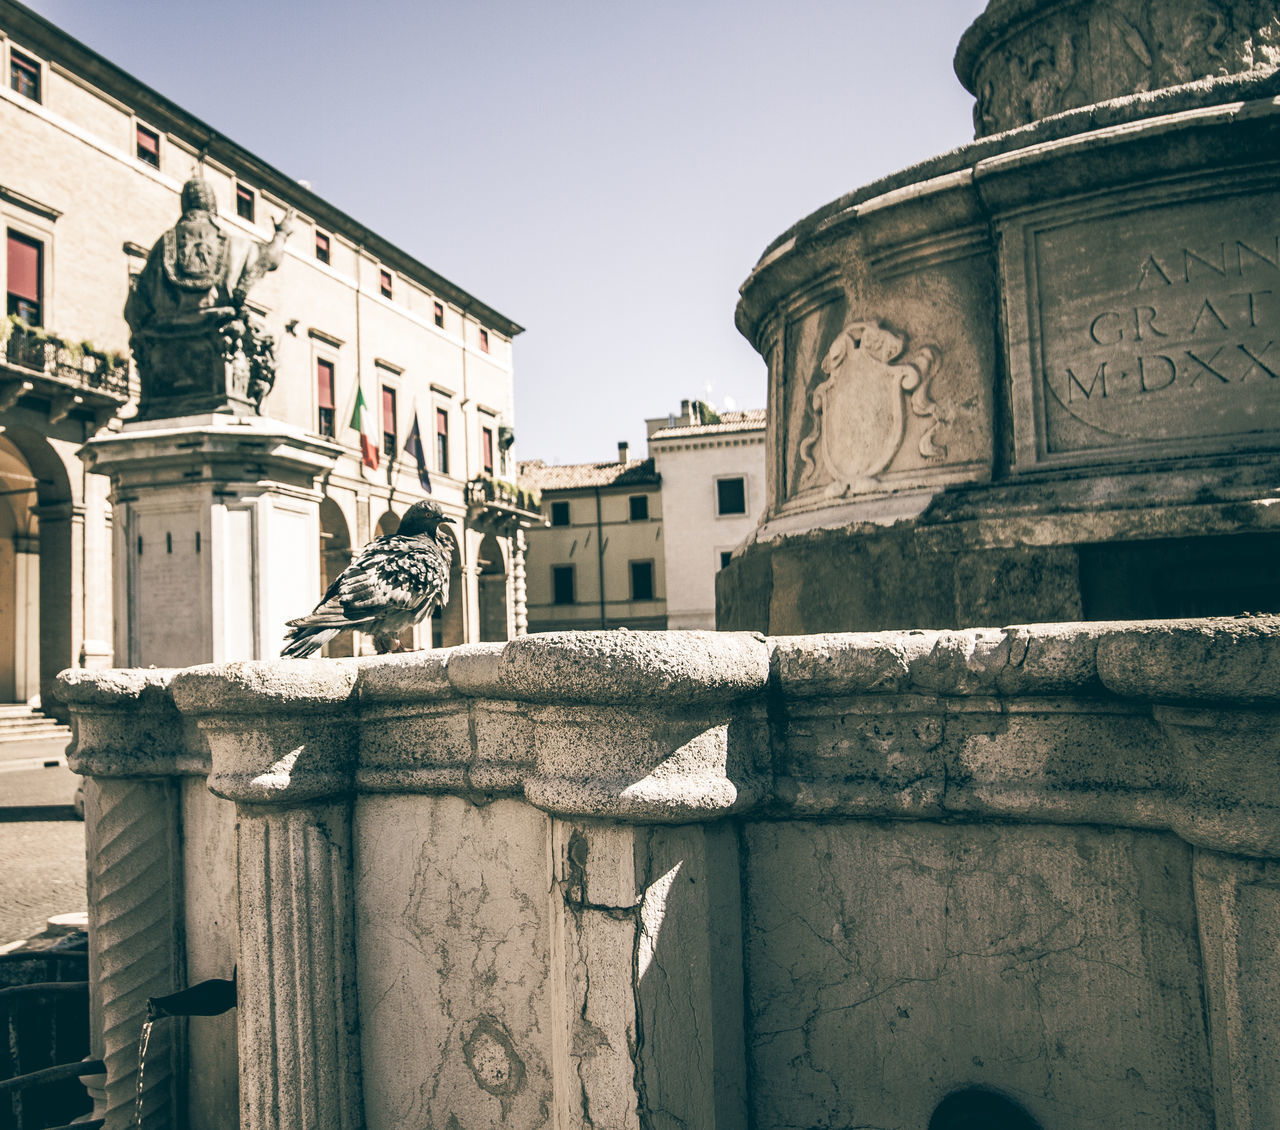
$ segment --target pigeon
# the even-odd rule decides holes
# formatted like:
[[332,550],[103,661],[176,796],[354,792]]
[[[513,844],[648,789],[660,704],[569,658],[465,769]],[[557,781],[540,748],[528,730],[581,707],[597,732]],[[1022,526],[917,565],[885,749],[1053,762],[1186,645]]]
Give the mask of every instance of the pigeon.
[[402,518],[397,534],[379,537],[365,546],[331,585],[311,614],[288,621],[287,643],[282,652],[282,657],[304,658],[313,654],[331,639],[349,628],[372,633],[379,654],[398,649],[398,634],[448,602],[452,539],[436,534],[441,523],[453,523],[433,500],[425,500],[412,505]]

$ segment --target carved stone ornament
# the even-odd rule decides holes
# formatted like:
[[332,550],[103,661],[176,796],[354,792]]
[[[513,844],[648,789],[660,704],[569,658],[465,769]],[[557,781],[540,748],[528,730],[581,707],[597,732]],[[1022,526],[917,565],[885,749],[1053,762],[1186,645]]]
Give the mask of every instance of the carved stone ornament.
[[841,496],[877,487],[880,474],[889,466],[905,442],[908,414],[931,421],[918,443],[918,454],[926,460],[942,459],[947,449],[935,440],[935,433],[949,418],[929,396],[928,384],[942,357],[936,346],[924,345],[905,358],[906,338],[877,322],[855,320],[844,327],[829,348],[820,366],[826,377],[811,391],[811,422],[799,445],[801,469],[797,489],[799,493],[826,485],[828,496]]
[[1280,65],[1280,14],[1271,0],[1087,0],[1069,4],[1048,3],[1043,0],[992,0],[984,14],[965,33],[956,56],[956,73],[977,98],[974,111],[975,133],[979,137],[1022,126],[1064,111],[1201,80],[1265,74]]

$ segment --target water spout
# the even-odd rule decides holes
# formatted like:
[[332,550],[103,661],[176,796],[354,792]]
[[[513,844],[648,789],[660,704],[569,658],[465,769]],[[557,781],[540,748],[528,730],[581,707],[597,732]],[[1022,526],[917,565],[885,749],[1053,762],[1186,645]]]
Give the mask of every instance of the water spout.
[[147,1019],[152,1020],[167,1016],[217,1016],[226,1012],[237,1005],[236,974],[234,970],[232,979],[210,979],[173,994],[147,999]]

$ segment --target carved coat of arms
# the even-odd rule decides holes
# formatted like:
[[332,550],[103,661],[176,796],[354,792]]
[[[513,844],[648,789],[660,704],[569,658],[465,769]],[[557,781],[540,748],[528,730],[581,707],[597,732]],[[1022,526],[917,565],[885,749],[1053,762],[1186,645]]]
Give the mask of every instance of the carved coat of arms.
[[935,441],[934,433],[944,421],[940,408],[930,398],[927,385],[941,357],[936,347],[925,345],[903,359],[907,339],[876,322],[857,321],[845,326],[828,350],[820,366],[826,376],[811,393],[812,423],[799,444],[800,472],[797,488],[800,492],[826,484],[830,495],[842,495],[875,486],[877,476],[888,467],[904,443],[908,413],[932,420],[917,446],[920,455],[928,460],[944,457],[946,449]]
[[191,290],[207,290],[218,285],[223,279],[226,271],[227,237],[205,213],[190,219],[184,218],[164,235],[163,263],[166,276],[174,285]]

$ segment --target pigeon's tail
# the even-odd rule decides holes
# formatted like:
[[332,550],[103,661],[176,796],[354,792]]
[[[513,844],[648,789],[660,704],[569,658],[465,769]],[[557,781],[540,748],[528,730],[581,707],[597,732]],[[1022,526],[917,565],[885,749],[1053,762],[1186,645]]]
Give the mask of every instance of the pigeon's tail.
[[317,652],[330,640],[340,633],[341,629],[335,628],[312,630],[300,626],[293,628],[287,637],[289,641],[281,652],[281,657],[298,658],[306,658]]

